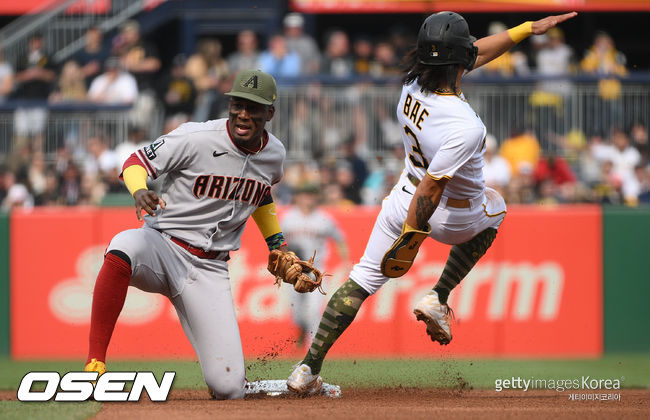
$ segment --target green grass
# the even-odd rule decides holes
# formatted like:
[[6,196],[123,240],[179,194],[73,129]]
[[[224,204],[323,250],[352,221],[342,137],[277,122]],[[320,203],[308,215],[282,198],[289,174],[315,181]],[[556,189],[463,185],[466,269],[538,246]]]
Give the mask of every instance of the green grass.
[[101,404],[96,402],[74,403],[46,402],[48,403],[24,403],[16,401],[0,401],[0,419],[14,419],[18,420],[31,419],[35,420],[44,419],[85,419],[90,417],[97,413],[101,408]]
[[[592,378],[619,379],[623,377],[622,386],[629,388],[650,388],[650,354],[619,354],[592,360],[552,360],[454,359],[409,359],[387,360],[378,359],[342,360],[333,359],[326,362],[321,373],[326,382],[351,387],[454,387],[463,382],[475,388],[493,389],[495,380],[514,377],[549,379],[573,379],[588,375]],[[198,362],[189,361],[117,361],[109,363],[108,368],[114,371],[152,370],[159,380],[165,371],[176,371],[177,375],[174,384],[174,389],[201,389],[205,387]],[[24,374],[29,371],[57,371],[63,373],[81,368],[78,361],[12,361],[6,358],[0,358],[0,390],[16,390]],[[287,378],[295,360],[274,360],[270,361],[248,360],[246,377],[250,380]]]

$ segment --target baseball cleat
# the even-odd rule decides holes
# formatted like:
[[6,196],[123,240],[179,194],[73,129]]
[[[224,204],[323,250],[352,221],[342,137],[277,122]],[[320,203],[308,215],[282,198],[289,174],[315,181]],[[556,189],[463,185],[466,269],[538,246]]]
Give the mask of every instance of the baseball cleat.
[[294,370],[287,380],[287,388],[294,393],[301,395],[312,395],[318,393],[321,389],[323,381],[319,375],[313,375],[309,366],[305,364],[299,364]]
[[106,367],[105,363],[98,360],[94,358],[85,366],[84,371],[89,372],[97,372],[99,373],[98,377],[102,375],[102,374],[106,372]]
[[450,328],[450,317],[453,316],[453,313],[447,304],[440,303],[437,292],[432,290],[420,300],[413,311],[418,321],[422,321],[428,326],[426,330],[432,341],[437,341],[441,345],[448,345],[452,338]]

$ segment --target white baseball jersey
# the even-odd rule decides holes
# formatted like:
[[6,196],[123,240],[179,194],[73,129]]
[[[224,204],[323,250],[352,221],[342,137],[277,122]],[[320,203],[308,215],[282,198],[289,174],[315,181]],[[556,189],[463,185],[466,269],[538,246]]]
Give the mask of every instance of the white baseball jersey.
[[421,86],[415,82],[403,87],[401,96],[397,109],[397,118],[403,128],[402,137],[406,153],[405,164],[406,170],[421,180],[427,171],[434,178],[450,178],[443,194],[451,198],[460,199],[477,197],[483,194],[484,184],[482,171],[486,131],[485,125],[463,96],[459,97],[453,94],[430,93],[426,94],[421,91]]
[[285,237],[290,248],[296,252],[301,259],[310,259],[314,251],[316,251],[315,265],[321,268],[328,255],[326,243],[327,238],[331,238],[338,242],[343,242],[343,235],[333,219],[326,213],[321,210],[317,209],[306,216],[298,207],[294,207],[285,213],[281,221],[282,230]]
[[185,123],[170,133],[160,137],[150,145],[135,152],[151,178],[155,179],[163,173],[167,174],[160,194],[166,205],[166,209],[157,208],[155,216],[145,215],[145,223],[155,229],[159,229],[192,245],[208,251],[231,251],[239,249],[241,236],[248,218],[270,192],[271,186],[281,180],[283,173],[283,162],[286,154],[283,144],[274,136],[264,131],[263,139],[264,145],[258,153],[250,154],[240,150],[231,138],[227,128],[227,118],[199,123]]
[[[380,266],[384,255],[392,246],[401,233],[415,189],[405,173],[409,173],[421,180],[427,173],[437,179],[444,177],[449,179],[438,206],[429,220],[431,231],[429,236],[439,242],[451,245],[467,242],[487,228],[498,229],[505,216],[506,208],[504,200],[495,190],[485,187],[482,170],[486,131],[485,126],[464,98],[452,94],[422,93],[418,84],[414,83],[403,87],[396,114],[403,130],[402,136],[406,152],[405,169],[389,196],[384,200],[363,256],[349,276],[369,293],[373,294],[390,279],[381,272]],[[447,205],[449,198],[467,200],[469,206],[463,209]]]

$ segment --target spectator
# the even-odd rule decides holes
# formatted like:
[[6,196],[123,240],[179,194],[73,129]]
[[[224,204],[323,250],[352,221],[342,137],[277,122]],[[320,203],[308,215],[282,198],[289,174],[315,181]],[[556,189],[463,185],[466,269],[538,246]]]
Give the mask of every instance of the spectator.
[[119,142],[115,148],[116,158],[120,168],[129,156],[140,148],[150,144],[146,139],[146,133],[139,127],[133,125],[129,127],[127,138],[123,142]]
[[51,84],[56,76],[53,63],[50,58],[44,51],[44,43],[42,35],[36,34],[29,40],[28,49],[25,55],[19,58],[16,77],[17,87],[14,96],[19,99],[42,100],[46,100],[51,90]]
[[354,204],[361,204],[362,200],[361,195],[361,188],[360,188],[352,166],[349,162],[343,161],[338,164],[335,175],[336,182],[341,188],[344,199]]
[[157,74],[161,67],[161,63],[157,48],[151,43],[141,38],[140,31],[140,26],[138,22],[134,20],[129,20],[122,25],[120,32],[113,41],[113,55],[120,57],[121,63],[124,69],[134,75],[137,81],[139,91],[146,91],[154,88],[154,82]]
[[85,41],[84,48],[77,52],[74,56],[74,60],[81,66],[81,70],[85,79],[86,87],[89,87],[94,78],[101,74],[103,64],[109,56],[109,50],[103,45],[103,35],[101,31],[98,27],[94,26],[88,29],[85,35]]
[[347,34],[340,30],[333,30],[327,37],[326,48],[324,56],[321,62],[321,74],[332,76],[336,78],[345,78],[353,76],[354,66],[350,53],[349,40]]
[[592,186],[595,201],[604,204],[621,204],[621,197],[622,179],[613,172],[614,165],[611,160],[606,160],[600,167],[601,171],[598,179]]
[[556,201],[567,202],[573,202],[576,195],[576,177],[567,162],[560,156],[552,154],[546,157],[542,157],[538,162],[533,174],[540,197],[543,199],[551,197]]
[[130,116],[131,123],[149,128],[155,107],[155,83],[161,64],[158,51],[155,45],[143,39],[140,34],[140,27],[137,21],[129,20],[122,25],[121,30],[114,40],[113,53],[120,57],[123,68],[134,76],[137,82],[138,94]]
[[105,180],[113,174],[113,170],[119,168],[122,162],[118,161],[116,153],[108,147],[106,139],[100,135],[96,135],[87,140],[87,149],[89,153],[89,156],[84,163],[83,174],[98,178],[100,180]]
[[42,152],[39,151],[32,154],[32,158],[27,173],[27,179],[30,190],[37,199],[45,190],[47,181],[46,178],[46,170],[47,170],[45,158]]
[[506,188],[506,196],[504,197],[506,202],[512,204],[531,204],[537,202],[538,200],[535,189],[535,181],[533,175],[533,168],[528,162],[523,162],[518,172],[512,174],[511,179]]
[[12,92],[14,84],[14,72],[11,64],[5,61],[2,50],[0,45],[0,103],[6,100]]
[[[358,191],[354,193],[346,189],[346,195],[349,198],[353,198],[353,201],[358,204],[361,200],[356,195],[361,189],[368,175],[368,171],[367,166],[364,160],[357,155],[355,148],[355,142],[353,137],[349,137],[342,145],[340,149],[340,153],[341,155],[339,160],[345,162],[352,172],[353,178],[352,184],[350,188]],[[341,183],[345,188],[348,183]]]
[[379,41],[374,48],[374,56],[370,68],[370,73],[372,76],[377,78],[395,76],[400,73],[399,62],[395,50],[391,44],[386,41]]
[[324,200],[324,205],[334,208],[344,209],[348,209],[355,206],[354,202],[346,198],[343,191],[343,187],[337,183],[332,183],[328,184],[324,184],[323,192]]
[[0,162],[0,206],[6,197],[8,188],[9,178],[11,171],[9,168]]
[[276,78],[290,78],[300,75],[301,57],[294,51],[290,51],[287,46],[286,40],[284,36],[280,34],[275,34],[269,40],[268,49],[261,53],[259,59],[259,63],[260,69]]
[[290,51],[294,51],[299,55],[301,63],[300,67],[302,75],[312,75],[318,73],[320,58],[320,51],[314,39],[304,32],[304,19],[302,15],[298,13],[288,13],[285,17],[283,21],[287,47]]
[[47,168],[45,174],[45,187],[42,192],[35,197],[35,205],[40,206],[51,206],[59,204],[60,197],[59,184],[58,178],[55,171],[50,168]]
[[646,167],[637,166],[635,169],[635,173],[639,182],[639,187],[638,204],[643,205],[650,205],[650,168]]
[[629,206],[636,206],[638,205],[643,194],[648,192],[650,185],[648,182],[648,173],[646,167],[641,165],[637,165],[629,176],[629,177],[623,180],[621,190],[624,203]]
[[82,198],[81,187],[81,173],[77,165],[73,162],[69,160],[62,174],[60,184],[60,189],[61,203],[68,206],[73,206],[78,204]]
[[233,75],[239,71],[245,69],[253,69],[258,68],[258,64],[259,56],[257,36],[252,30],[244,30],[239,33],[237,39],[237,50],[228,57],[228,66],[230,70],[230,74]]
[[627,185],[629,183],[636,183],[634,172],[634,168],[641,163],[641,156],[637,149],[631,146],[628,135],[622,130],[615,128],[612,133],[612,147],[608,157],[612,162],[613,166],[612,171],[615,176],[620,180],[623,194],[623,199],[627,202],[630,198],[634,203],[633,194],[625,196],[625,192],[636,190],[636,187]]
[[210,111],[218,96],[222,96],[221,93],[227,91],[224,87],[224,83],[229,76],[230,70],[227,62],[222,56],[222,46],[220,41],[216,39],[203,39],[198,44],[197,51],[188,58],[185,68],[186,76],[192,80],[197,92],[197,101],[194,114],[193,119],[197,121],[204,121],[209,119]]
[[130,105],[134,103],[138,97],[138,87],[135,77],[122,69],[119,58],[115,57],[109,57],[105,64],[105,72],[93,80],[88,93],[89,99],[94,102],[106,104],[119,104]]
[[362,195],[362,203],[365,205],[380,205],[385,197],[390,193],[390,189],[397,181],[403,169],[405,153],[404,148],[402,144],[396,144],[389,150],[387,155],[378,155],[376,165],[371,165],[371,169],[363,184]]
[[5,177],[7,192],[1,206],[2,210],[7,211],[20,207],[28,209],[32,208],[34,204],[34,199],[26,185],[25,181],[16,179],[13,173],[9,172]]
[[51,102],[79,102],[87,100],[87,94],[85,81],[82,69],[75,60],[69,60],[64,63],[54,89],[49,98]]
[[403,25],[394,25],[389,30],[389,42],[394,48],[398,57],[405,57],[407,54],[416,43],[415,34],[411,29]]
[[599,77],[598,88],[599,97],[588,115],[593,115],[594,121],[587,121],[587,126],[607,132],[613,124],[622,125],[621,83],[618,79],[627,75],[625,55],[616,49],[614,42],[610,35],[604,32],[597,32],[593,44],[589,49],[580,63],[581,70],[587,73]]
[[318,154],[319,144],[320,118],[318,112],[315,112],[314,106],[305,99],[301,98],[296,100],[290,122],[287,139],[288,143],[287,147],[287,151],[305,158],[315,158]]
[[634,167],[641,163],[641,156],[638,150],[630,144],[630,139],[626,132],[618,128],[614,128],[612,131],[612,147],[608,154],[614,165],[614,171],[621,176],[628,174],[632,171]]
[[194,111],[196,96],[196,90],[193,82],[186,74],[186,59],[184,55],[180,54],[173,58],[171,73],[165,75],[159,83],[158,96],[163,105],[165,119],[177,118],[187,123]]
[[505,140],[501,146],[499,154],[508,161],[512,173],[517,174],[524,169],[530,172],[537,164],[540,156],[541,150],[539,143],[534,134],[527,130],[514,129],[511,137]]
[[497,142],[495,138],[491,133],[486,136],[486,150],[484,154],[485,163],[483,169],[483,174],[486,186],[493,188],[503,195],[511,177],[511,172],[509,162],[501,156],[497,154]]
[[561,29],[554,27],[549,30],[546,35],[547,42],[537,52],[535,61],[537,74],[542,77],[552,79],[539,81],[536,88],[530,98],[530,102],[535,110],[535,122],[537,127],[535,131],[544,137],[552,138],[565,131],[563,114],[572,91],[572,84],[566,77],[572,73],[573,64],[573,50],[564,42],[564,35]]
[[[27,52],[19,58],[15,80],[17,84],[13,94],[13,98],[37,101],[46,101],[51,91],[52,83],[56,76],[53,63],[44,50],[44,41],[42,35],[36,34],[30,38]],[[14,124],[18,143],[27,138],[32,137],[36,143],[41,142],[47,119],[47,111],[43,104],[16,108]]]
[[372,42],[369,37],[365,35],[361,35],[354,40],[353,45],[353,59],[354,73],[357,75],[367,75],[370,73],[370,69],[373,58],[373,53],[374,47]]
[[635,122],[630,131],[631,142],[634,147],[638,150],[641,157],[641,164],[646,165],[650,164],[650,145],[649,141],[648,128],[644,124],[640,122]]
[[[515,49],[507,51],[495,59],[489,62],[482,67],[480,71],[492,75],[506,77],[511,77],[514,75],[526,75],[529,73],[529,69],[526,56],[515,48]],[[490,23],[488,30],[488,35],[495,35],[503,32],[509,29],[501,22],[495,21]]]

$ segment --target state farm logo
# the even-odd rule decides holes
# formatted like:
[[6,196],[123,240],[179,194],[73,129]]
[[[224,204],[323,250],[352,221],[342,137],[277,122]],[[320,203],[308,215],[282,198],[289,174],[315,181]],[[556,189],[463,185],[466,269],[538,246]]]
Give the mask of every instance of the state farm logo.
[[[484,319],[490,321],[511,320],[552,322],[558,318],[564,290],[565,276],[562,266],[552,260],[539,263],[519,262],[488,262],[479,263],[450,295],[449,302],[459,320]],[[235,253],[230,263],[231,288],[239,319],[256,322],[263,322],[270,319],[286,319],[291,316],[290,287],[282,287],[279,291],[267,271],[265,263],[253,264],[247,251],[243,249]],[[398,316],[411,316],[412,309],[423,295],[427,293],[436,282],[444,269],[444,261],[428,259],[426,255],[421,255],[413,269],[404,277],[387,282],[359,312],[357,319],[368,318],[375,322],[388,322]],[[70,324],[89,323],[94,283],[103,260],[104,245],[87,248],[78,258],[76,264],[77,277],[64,280],[53,287],[49,297],[49,305],[52,312],[58,319]],[[118,322],[133,325],[149,323],[159,317],[168,305],[162,295],[144,292],[131,286],[127,295],[125,306]],[[348,277],[350,266],[338,265],[330,268],[334,275],[326,279],[325,288],[331,295]],[[177,320],[173,310],[169,309],[170,317]],[[325,305],[327,298],[318,303]]]
[[[547,261],[536,264],[525,262],[518,263],[508,262],[497,263],[489,262],[482,262],[477,265],[451,294],[449,298],[449,305],[453,308],[456,318],[463,321],[478,320],[498,321],[508,319],[515,321],[523,321],[536,320],[544,322],[555,321],[558,317],[563,295],[565,275],[562,266],[552,261]],[[356,318],[370,317],[374,321],[386,322],[398,315],[395,311],[402,310],[410,315],[413,308],[424,294],[429,292],[440,276],[444,268],[444,262],[427,260],[425,255],[423,261],[419,263],[404,277],[386,283],[376,295],[374,302],[364,305]],[[407,305],[399,305],[400,296],[407,295]],[[486,308],[484,312],[478,312],[478,308]]]
[[[544,321],[551,321],[557,318],[559,311],[564,283],[564,274],[561,266],[553,262],[545,262],[538,264],[505,262],[500,264],[490,263],[478,264],[463,281],[455,297],[453,292],[450,302],[459,318],[467,319],[476,316],[475,312],[479,291],[482,286],[489,287],[487,311],[487,319],[491,321],[499,321],[509,316],[516,321],[523,321],[535,318]],[[507,307],[512,300],[512,308]]]
[[[103,262],[105,245],[88,247],[78,257],[76,263],[76,277],[62,280],[53,287],[49,295],[49,306],[52,314],[65,323],[89,323],[91,310],[93,289],[97,275]],[[161,295],[143,292],[131,286],[128,293],[125,304],[119,319],[120,323],[135,325],[147,323],[156,318],[164,309],[164,299]]]

